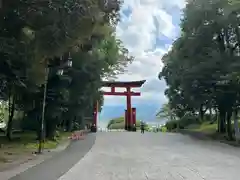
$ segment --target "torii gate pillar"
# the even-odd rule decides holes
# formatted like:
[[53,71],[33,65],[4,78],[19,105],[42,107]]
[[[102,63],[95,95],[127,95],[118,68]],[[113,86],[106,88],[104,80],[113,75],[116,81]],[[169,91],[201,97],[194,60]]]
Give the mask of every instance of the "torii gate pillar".
[[137,130],[136,127],[136,108],[132,108],[132,115],[133,129],[131,130],[136,131]]
[[125,131],[127,128],[129,123],[128,122],[128,113],[126,109],[125,110]]

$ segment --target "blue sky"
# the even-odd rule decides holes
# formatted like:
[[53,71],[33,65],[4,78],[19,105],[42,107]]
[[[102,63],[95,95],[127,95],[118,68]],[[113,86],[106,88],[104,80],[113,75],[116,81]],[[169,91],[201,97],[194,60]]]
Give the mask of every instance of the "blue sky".
[[[143,96],[132,99],[134,104],[141,104],[148,103],[158,104],[160,108],[163,103],[167,102],[164,92],[166,85],[164,81],[159,81],[157,77],[163,66],[161,60],[162,56],[169,50],[174,39],[176,39],[179,34],[179,26],[182,10],[185,5],[185,0],[125,0],[121,10],[121,21],[117,27],[117,35],[123,42],[125,46],[135,58],[134,62],[126,68],[126,72],[118,76],[118,80],[122,80],[125,81],[146,79],[147,80],[144,86],[140,90]],[[105,96],[105,106],[119,106],[119,104],[125,104],[125,98],[123,97]]]

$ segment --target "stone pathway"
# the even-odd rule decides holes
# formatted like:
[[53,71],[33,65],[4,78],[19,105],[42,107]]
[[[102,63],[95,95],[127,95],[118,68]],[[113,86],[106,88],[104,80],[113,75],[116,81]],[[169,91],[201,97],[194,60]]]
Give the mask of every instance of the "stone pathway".
[[100,133],[97,133],[97,138],[95,144],[91,150],[76,164],[66,173],[57,180],[148,180],[235,180],[239,179],[240,173],[239,169],[240,165],[240,149],[210,141],[203,141],[191,139],[190,137],[178,134],[148,133],[144,134],[129,132],[104,132]]

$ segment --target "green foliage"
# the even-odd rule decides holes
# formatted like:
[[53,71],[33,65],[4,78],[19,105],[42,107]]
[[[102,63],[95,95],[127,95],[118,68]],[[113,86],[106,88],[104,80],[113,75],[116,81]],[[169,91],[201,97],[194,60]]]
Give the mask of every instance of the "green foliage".
[[161,120],[161,119],[174,120],[177,118],[175,113],[173,109],[171,109],[169,104],[163,104],[160,110],[156,115],[157,118]]
[[181,24],[181,35],[174,43],[172,48],[163,58],[164,67],[160,73],[159,78],[164,78],[169,88],[165,92],[169,100],[169,107],[176,115],[180,120],[184,117],[186,113],[193,114],[199,117],[199,121],[203,121],[204,114],[208,111],[214,110],[218,113],[220,118],[218,131],[222,133],[227,132],[230,139],[232,138],[231,125],[231,118],[233,110],[238,111],[239,107],[240,88],[239,79],[239,54],[238,52],[240,41],[239,17],[240,7],[236,1],[221,0],[207,1],[194,1],[189,2],[184,10],[184,13]]
[[166,126],[162,126],[160,129],[161,132],[167,132],[168,128],[167,130]]
[[[178,129],[176,128],[183,129],[188,128],[191,124],[197,125],[201,124],[201,120],[200,122],[197,116],[193,114],[188,114],[188,113],[184,115],[181,119],[177,120],[171,120],[166,123],[165,127],[166,127],[168,131],[172,131]],[[208,123],[210,122],[209,120]]]
[[[119,117],[117,118],[111,119],[108,123],[107,128],[110,129],[124,129],[125,127],[125,118],[123,117]],[[136,123],[136,128],[139,129],[140,127],[140,120],[137,120]]]
[[107,127],[107,128],[111,128],[112,130],[112,126],[116,124],[121,124],[119,125],[124,127],[125,119],[124,117],[119,117],[117,118],[111,119],[108,124]]
[[181,118],[178,122],[179,122],[179,126],[180,128],[184,128],[190,125],[191,124],[199,124],[199,120],[198,120],[197,116],[190,114],[185,114],[185,116]]
[[[123,72],[126,65],[132,62],[133,58],[129,54],[127,49],[123,47],[122,42],[116,37],[115,32],[116,26],[120,19],[119,11],[122,2],[119,0],[109,1],[103,4],[103,1],[84,0],[48,1],[38,1],[30,0],[28,1],[5,1],[0,9],[0,38],[1,42],[0,55],[1,60],[0,65],[0,95],[1,101],[8,102],[8,125],[7,136],[11,140],[11,131],[13,127],[13,123],[16,112],[23,111],[25,116],[21,120],[23,129],[28,129],[35,130],[39,137],[40,120],[42,119],[43,95],[45,83],[47,84],[45,115],[44,117],[46,138],[52,139],[56,131],[59,128],[71,131],[75,128],[81,128],[85,125],[84,117],[92,118],[95,103],[99,101],[99,112],[103,103],[103,94],[99,91],[102,79],[114,78],[118,74]],[[66,67],[66,63],[71,57],[72,63],[72,68]],[[63,75],[58,74],[59,69],[63,69]]]
[[124,129],[125,127],[125,118],[123,117],[119,117],[117,118],[111,119],[108,123],[107,128],[110,129]]
[[178,121],[176,120],[170,120],[172,121],[168,121],[165,125],[166,129],[169,131],[170,131],[174,130],[178,128]]

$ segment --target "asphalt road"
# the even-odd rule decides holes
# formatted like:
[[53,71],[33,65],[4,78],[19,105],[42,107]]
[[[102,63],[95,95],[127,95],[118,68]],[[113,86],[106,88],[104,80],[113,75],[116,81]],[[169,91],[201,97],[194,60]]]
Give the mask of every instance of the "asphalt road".
[[148,179],[153,180],[238,180],[240,176],[240,149],[226,145],[210,141],[204,141],[193,139],[189,137],[178,134],[158,133],[147,133],[143,135],[138,132],[98,132],[96,138],[96,142],[93,134],[87,137],[86,141],[80,141],[73,144],[68,149],[49,160],[28,170],[10,180],[144,180]]
[[93,146],[95,142],[96,137],[95,134],[89,134],[86,138],[85,140],[81,140],[73,142],[66,150],[56,154],[51,158],[39,164],[16,176],[11,178],[10,180],[56,180],[66,172],[80,160],[85,155],[86,155]]

